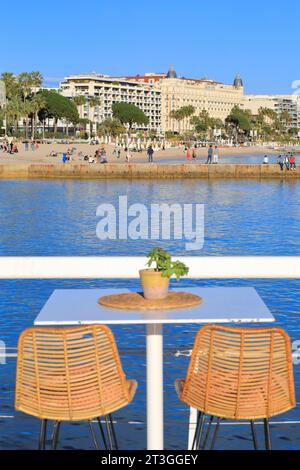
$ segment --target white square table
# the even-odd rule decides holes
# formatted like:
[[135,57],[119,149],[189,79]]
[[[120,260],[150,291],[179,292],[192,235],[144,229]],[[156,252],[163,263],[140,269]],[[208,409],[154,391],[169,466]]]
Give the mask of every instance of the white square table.
[[216,323],[234,323],[271,322],[275,320],[273,316],[254,288],[248,287],[202,287],[196,288],[175,289],[178,291],[187,291],[201,296],[203,300],[202,304],[187,309],[158,310],[149,312],[129,310],[116,310],[102,306],[96,302],[100,296],[123,292],[129,292],[131,289],[71,289],[55,290],[47,301],[34,322],[35,326],[58,326],[96,324],[146,324],[147,385],[147,449],[152,450],[164,450],[163,395],[163,339],[162,324],[180,324],[195,323],[199,324]]

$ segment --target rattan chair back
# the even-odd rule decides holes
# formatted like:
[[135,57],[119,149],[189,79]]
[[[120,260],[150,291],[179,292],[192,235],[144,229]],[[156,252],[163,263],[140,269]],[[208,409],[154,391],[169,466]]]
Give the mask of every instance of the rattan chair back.
[[135,389],[131,393],[123,371],[115,341],[111,331],[108,327],[100,325],[87,326],[70,328],[29,328],[22,333],[19,339],[15,403],[16,409],[28,413],[41,419],[66,420],[84,420],[106,415],[126,405],[132,399]]
[[247,419],[268,418],[286,411],[295,407],[295,397],[290,340],[286,332],[278,328],[249,328],[227,327],[216,325],[207,325],[198,332],[192,354],[186,380],[183,385],[181,399],[189,405],[207,414],[224,418],[239,419]]

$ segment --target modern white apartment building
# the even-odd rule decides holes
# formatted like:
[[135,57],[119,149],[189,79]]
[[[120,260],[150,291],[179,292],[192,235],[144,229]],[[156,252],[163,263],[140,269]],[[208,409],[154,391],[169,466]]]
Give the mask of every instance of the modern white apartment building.
[[[87,118],[95,124],[112,117],[112,105],[117,102],[124,102],[133,104],[140,108],[149,119],[149,123],[144,129],[150,129],[161,130],[161,91],[151,83],[141,83],[132,81],[125,78],[90,73],[68,76],[61,82],[60,87],[62,95],[71,98],[78,96],[84,96],[86,100],[85,104],[78,106],[79,112],[81,118]],[[94,105],[92,98],[99,98],[99,104]]]
[[286,95],[262,95],[250,94],[244,96],[241,105],[245,109],[249,109],[253,115],[257,115],[259,111],[259,108],[267,108],[271,109],[277,113],[279,118],[285,110],[290,114],[290,122],[286,124],[288,128],[300,128],[300,100],[299,95],[292,94]]

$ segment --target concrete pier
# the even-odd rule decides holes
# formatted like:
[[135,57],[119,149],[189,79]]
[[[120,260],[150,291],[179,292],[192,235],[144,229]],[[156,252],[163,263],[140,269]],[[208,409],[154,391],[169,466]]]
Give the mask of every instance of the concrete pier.
[[190,164],[148,164],[140,163],[118,164],[87,164],[71,163],[65,164],[59,163],[49,164],[45,164],[13,163],[15,164],[0,164],[0,178],[30,178],[93,179],[175,179],[186,178],[209,179],[237,179],[241,178],[272,179],[296,179],[300,178],[300,166],[297,167],[296,171],[281,171],[279,165],[275,164],[222,164],[210,165],[194,163]]

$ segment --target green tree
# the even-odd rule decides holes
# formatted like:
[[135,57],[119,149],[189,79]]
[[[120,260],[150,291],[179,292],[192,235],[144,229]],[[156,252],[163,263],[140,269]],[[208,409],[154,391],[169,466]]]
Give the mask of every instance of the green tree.
[[249,134],[252,127],[252,121],[251,123],[252,116],[250,111],[242,109],[237,106],[234,106],[230,113],[227,117],[225,121],[226,128],[229,134],[237,143],[240,139],[240,136]]
[[43,80],[42,73],[35,71],[31,72],[25,72],[21,73],[18,77],[18,82],[19,82],[25,110],[26,114],[25,118],[26,120],[25,129],[25,133],[26,139],[28,136],[28,128],[29,116],[32,112],[32,106],[26,102],[29,98],[33,96],[33,89],[41,87]]
[[6,122],[6,128],[5,133],[7,133],[9,128],[11,132],[15,128],[17,128],[17,120],[22,116],[18,113],[22,106],[21,99],[21,91],[17,76],[12,73],[8,72],[3,72],[0,79],[4,82],[6,91],[6,104],[3,111],[4,113],[4,118]]
[[194,106],[188,105],[189,106],[184,106],[175,110],[172,110],[169,115],[170,115],[171,118],[178,122],[178,127],[179,135],[181,131],[180,129],[182,120],[190,118],[195,112],[195,110]]
[[7,100],[9,100],[18,97],[21,93],[21,89],[17,76],[12,73],[8,72],[4,72],[1,76],[1,80],[4,82],[6,90],[6,96]]
[[254,121],[254,126],[257,132],[258,137],[264,140],[273,137],[280,132],[281,125],[277,113],[273,110],[269,108],[264,107],[260,107],[257,115]]
[[95,107],[100,105],[100,98],[98,97],[91,97],[89,100],[89,104],[91,108],[95,108]]
[[37,123],[39,119],[38,114],[41,110],[45,108],[46,104],[46,102],[44,98],[41,94],[35,94],[32,98],[30,104],[31,104],[32,118],[32,128],[31,132],[32,138],[36,138],[35,137],[37,133]]
[[145,126],[149,123],[149,119],[140,108],[132,104],[121,102],[112,104],[113,117],[118,120],[124,125],[129,125],[129,133],[131,133],[132,128],[135,123],[138,126]]
[[199,116],[193,116],[191,120],[191,124],[192,124],[196,132],[200,134],[202,138],[207,137],[210,131],[211,135],[214,129],[221,129],[224,127],[224,123],[221,119],[215,118],[210,117],[208,112],[204,109],[200,112]]
[[292,119],[291,115],[287,110],[283,110],[280,114],[279,117],[279,121],[281,125],[281,131],[284,133],[286,133],[292,121]]
[[38,95],[42,96],[45,102],[45,107],[39,111],[38,115],[41,121],[44,121],[48,118],[54,118],[54,134],[57,130],[58,119],[65,119],[69,123],[77,124],[79,121],[79,116],[77,108],[73,101],[59,94],[58,92],[50,90],[41,90]]
[[16,96],[10,99],[7,103],[5,109],[5,117],[7,121],[7,130],[9,129],[11,133],[16,132],[18,129],[18,122],[25,114],[26,110],[24,109],[24,105],[20,97]]
[[111,136],[115,137],[123,133],[125,133],[126,130],[124,126],[119,120],[115,119],[108,118],[101,122],[98,126],[98,130],[99,134],[103,136],[104,135]]
[[80,96],[75,96],[73,99],[73,100],[76,105],[77,106],[81,106],[85,104],[86,102],[86,97],[82,95],[78,95]]

